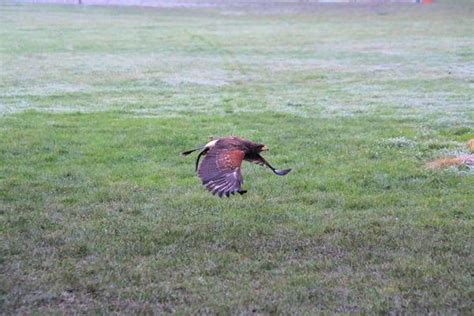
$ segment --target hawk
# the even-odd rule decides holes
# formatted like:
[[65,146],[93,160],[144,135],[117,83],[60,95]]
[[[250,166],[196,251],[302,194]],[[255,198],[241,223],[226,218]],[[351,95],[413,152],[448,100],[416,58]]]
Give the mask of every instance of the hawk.
[[[232,194],[238,193],[242,195],[248,191],[242,190],[241,186],[243,182],[241,171],[241,165],[244,160],[264,166],[269,167],[276,175],[283,176],[289,173],[291,169],[278,170],[272,167],[259,153],[269,150],[264,144],[256,143],[242,138],[231,136],[233,137],[225,137],[214,139],[202,147],[183,152],[182,155],[186,156],[195,151],[202,150],[199,154],[196,161],[195,171],[209,192],[220,197],[225,196],[229,197]],[[200,165],[199,163],[201,156],[205,156]]]

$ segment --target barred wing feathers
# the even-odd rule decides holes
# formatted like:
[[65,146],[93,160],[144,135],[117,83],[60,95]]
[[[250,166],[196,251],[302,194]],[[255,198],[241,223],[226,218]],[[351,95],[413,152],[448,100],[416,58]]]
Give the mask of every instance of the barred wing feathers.
[[243,179],[241,173],[241,165],[245,155],[244,151],[234,148],[228,149],[216,146],[209,150],[198,169],[198,175],[201,179],[203,184],[213,194],[217,194],[221,197],[224,195],[228,196],[237,192],[242,194],[246,192],[241,190],[241,186],[243,183]]

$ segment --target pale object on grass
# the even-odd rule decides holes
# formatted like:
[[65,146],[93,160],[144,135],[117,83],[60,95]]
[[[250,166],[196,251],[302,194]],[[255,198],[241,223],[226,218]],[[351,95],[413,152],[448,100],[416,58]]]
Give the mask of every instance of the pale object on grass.
[[468,147],[471,153],[474,153],[474,139],[470,139],[468,142]]

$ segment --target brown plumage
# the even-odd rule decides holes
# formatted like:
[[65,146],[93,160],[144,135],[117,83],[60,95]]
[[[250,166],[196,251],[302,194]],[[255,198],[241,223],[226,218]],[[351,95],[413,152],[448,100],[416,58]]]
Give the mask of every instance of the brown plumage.
[[458,157],[454,157],[442,158],[431,161],[426,165],[430,169],[440,169],[447,168],[453,166],[459,166],[463,165],[467,166],[471,168],[474,168],[474,154],[465,154],[467,155],[462,155]]
[[[202,182],[212,194],[216,194],[220,197],[236,193],[243,194],[247,192],[241,188],[243,181],[241,170],[241,165],[244,160],[269,167],[275,174],[282,176],[287,174],[292,169],[278,170],[272,167],[260,154],[260,153],[269,149],[264,145],[237,137],[224,137],[212,140],[204,146],[199,148],[183,152],[182,155],[188,155],[193,152],[202,149],[197,158],[196,165],[196,171]],[[200,156],[204,156],[203,161],[199,165]]]
[[441,158],[431,161],[426,164],[429,169],[440,169],[447,168],[453,166],[459,166],[464,165],[470,168],[470,169],[474,168],[474,139],[470,139],[467,144],[469,150],[470,150],[471,154],[465,154],[455,157],[447,157]]

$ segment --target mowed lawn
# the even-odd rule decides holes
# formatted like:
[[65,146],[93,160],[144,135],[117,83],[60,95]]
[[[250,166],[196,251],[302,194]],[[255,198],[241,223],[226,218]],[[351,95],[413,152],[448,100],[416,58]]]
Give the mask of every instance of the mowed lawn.
[[[127,8],[5,4],[0,6],[0,143],[1,314],[60,313],[311,314],[318,312],[472,314],[473,307],[474,171],[462,167],[438,171],[427,170],[425,163],[434,158],[468,152],[465,143],[474,136],[474,11],[472,6],[322,6],[303,10],[290,7],[198,9]],[[266,144],[271,150],[264,155],[276,168],[294,168],[287,177],[278,177],[262,167],[244,163],[243,170],[247,195],[221,199],[208,194],[194,174],[195,157],[181,157],[179,152],[207,142],[209,136],[238,135]]]

